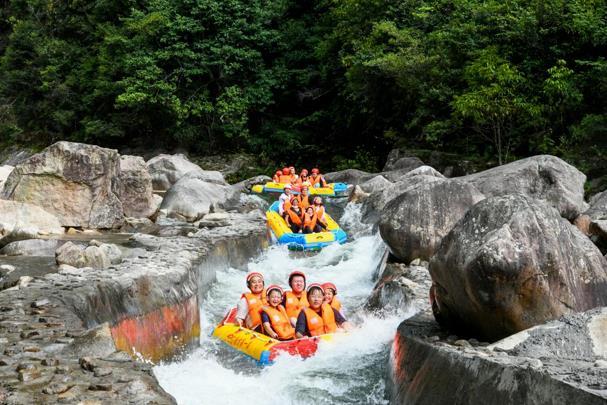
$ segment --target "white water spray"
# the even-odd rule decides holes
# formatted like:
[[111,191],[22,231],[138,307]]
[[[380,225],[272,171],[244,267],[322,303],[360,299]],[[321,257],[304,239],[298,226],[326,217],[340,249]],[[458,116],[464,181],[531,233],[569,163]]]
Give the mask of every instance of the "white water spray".
[[[233,307],[245,289],[244,271],[236,269],[220,272],[201,309],[201,346],[184,361],[154,367],[154,371],[164,389],[176,398],[179,404],[239,404],[254,402],[259,404],[280,403],[289,404],[384,403],[384,382],[389,346],[398,325],[408,314],[398,314],[385,319],[378,318],[361,310],[374,285],[373,275],[386,248],[378,236],[363,236],[343,245],[329,246],[317,254],[293,254],[284,247],[272,246],[259,258],[248,264],[248,271],[258,271],[264,274],[266,285],[277,283],[286,287],[288,274],[296,268],[306,272],[308,283],[332,281],[336,285],[347,315],[358,326],[353,332],[339,337],[338,342],[321,345],[315,357],[304,360],[286,355],[280,356],[272,366],[260,368],[252,360],[210,336],[214,327],[228,308]],[[350,215],[347,207],[344,216]]]

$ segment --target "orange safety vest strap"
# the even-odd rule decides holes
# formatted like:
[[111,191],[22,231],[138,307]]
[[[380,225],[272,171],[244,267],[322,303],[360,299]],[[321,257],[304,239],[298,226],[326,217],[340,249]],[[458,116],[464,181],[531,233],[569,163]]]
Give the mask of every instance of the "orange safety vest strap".
[[260,312],[262,307],[267,304],[265,293],[265,289],[261,294],[245,293],[241,296],[247,300],[248,308],[248,314],[250,318],[251,324],[251,329],[255,328],[261,324],[261,317]]
[[333,311],[333,309],[326,303],[321,306],[321,317],[313,310],[309,308],[304,309],[306,315],[307,325],[311,336],[318,336],[324,334],[332,333],[336,332],[337,328]]
[[287,184],[291,183],[291,176],[289,175],[281,175],[279,178],[279,183]]
[[302,309],[309,305],[305,293],[302,293],[301,299],[295,296],[292,291],[288,291],[284,294],[286,295],[285,302],[285,306],[286,312],[289,318],[297,318]]
[[302,220],[300,216],[289,207],[289,208],[287,211],[287,212],[292,223],[297,224],[295,225],[300,225],[302,224]]

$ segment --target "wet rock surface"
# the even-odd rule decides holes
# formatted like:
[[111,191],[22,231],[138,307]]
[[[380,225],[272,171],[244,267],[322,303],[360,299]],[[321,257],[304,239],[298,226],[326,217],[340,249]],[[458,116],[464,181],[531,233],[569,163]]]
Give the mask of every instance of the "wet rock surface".
[[[392,403],[415,404],[473,404],[488,403],[511,404],[561,404],[565,403],[588,404],[604,404],[607,400],[607,369],[595,366],[596,360],[579,357],[567,359],[556,351],[550,355],[543,351],[533,351],[517,353],[471,339],[461,339],[443,330],[432,318],[431,313],[427,310],[400,324],[391,352],[388,388]],[[543,343],[549,345],[559,344],[562,335],[550,332],[551,325],[547,323]],[[570,318],[565,318],[562,323],[567,324]]]
[[486,199],[472,208],[443,240],[440,247],[430,262],[430,273],[437,286],[436,295],[442,317],[450,326],[484,338],[497,339],[574,311],[582,311],[607,304],[607,263],[599,250],[576,228],[560,216],[559,212],[544,202],[519,194]]
[[365,306],[366,310],[379,311],[390,313],[396,313],[403,310],[413,310],[417,308],[423,308],[427,306],[428,294],[431,284],[431,278],[426,265],[412,265],[408,266],[402,263],[388,263],[386,266]]
[[205,294],[218,269],[229,266],[242,266],[267,243],[264,219],[255,216],[230,213],[225,219],[230,222],[227,226],[199,230],[190,237],[179,236],[162,238],[138,233],[131,237],[140,252],[104,269],[88,268],[43,275],[29,280],[17,289],[0,291],[0,391],[4,397],[1,402],[10,404],[37,403],[146,403],[168,404],[176,402],[158,384],[151,371],[151,365],[135,361],[123,352],[117,351],[109,328],[113,323],[126,318],[138,317],[167,306]]

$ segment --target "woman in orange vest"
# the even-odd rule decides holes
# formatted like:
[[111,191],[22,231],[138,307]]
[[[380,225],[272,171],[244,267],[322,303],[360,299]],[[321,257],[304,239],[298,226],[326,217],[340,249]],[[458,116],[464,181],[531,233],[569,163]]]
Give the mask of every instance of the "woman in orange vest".
[[293,233],[299,233],[302,231],[303,221],[303,213],[299,205],[299,201],[294,196],[291,200],[291,205],[284,211],[286,212],[285,219],[287,224],[290,228]]
[[299,195],[295,196],[299,201],[299,205],[302,210],[305,211],[308,207],[312,205],[309,194],[308,193],[308,188],[307,186],[303,186]]
[[298,181],[299,177],[296,173],[296,171],[294,167],[292,165],[289,169],[290,181],[291,184],[295,184]]
[[336,287],[332,282],[327,282],[322,284],[324,295],[324,302],[328,304],[339,312],[343,315],[341,301],[336,297],[337,293]]
[[338,310],[336,310],[326,303],[324,303],[324,294],[321,284],[314,283],[309,286],[307,290],[307,298],[309,303],[309,307],[302,309],[298,317],[295,329],[297,338],[309,336],[317,336],[325,334],[333,333],[344,330],[350,330],[351,326]]
[[247,287],[250,289],[250,293],[243,293],[237,307],[236,319],[239,325],[253,330],[261,332],[261,310],[263,305],[267,305],[266,296],[264,289],[264,281],[262,273],[252,272],[247,275],[246,280]]
[[299,314],[302,309],[308,306],[307,298],[305,292],[306,282],[306,278],[304,273],[298,270],[294,270],[289,276],[288,283],[292,290],[285,292],[283,300],[283,305],[290,319],[292,326],[295,326]]
[[313,207],[309,206],[304,213],[303,228],[302,232],[305,234],[313,233],[317,232],[321,232],[321,227],[317,223],[317,218]]
[[309,180],[310,182],[312,187],[327,187],[327,183],[322,175],[320,175],[319,170],[320,169],[314,168],[313,168],[311,172],[311,177],[310,175]]
[[282,171],[281,170],[277,170],[272,180],[276,183],[280,183],[280,176],[282,175]]
[[272,285],[267,288],[268,305],[263,306],[262,309],[261,316],[264,329],[267,335],[275,339],[282,340],[290,340],[294,338],[295,334],[295,330],[291,323],[284,307],[281,305],[283,297],[283,289],[277,285]]
[[315,213],[317,217],[317,224],[322,228],[326,230],[328,225],[327,224],[326,219],[324,215],[325,211],[323,204],[322,206],[322,201],[321,197],[317,196],[316,196],[313,201],[313,205]]

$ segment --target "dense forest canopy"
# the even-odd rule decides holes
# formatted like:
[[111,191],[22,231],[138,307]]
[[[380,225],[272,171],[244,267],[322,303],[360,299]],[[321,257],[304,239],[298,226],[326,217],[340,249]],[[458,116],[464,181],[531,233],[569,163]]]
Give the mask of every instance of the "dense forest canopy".
[[499,162],[538,153],[554,153],[579,163],[590,157],[604,161],[607,141],[607,3],[600,0],[522,0],[501,1],[457,0],[139,0],[2,0],[0,31],[0,142],[31,142],[46,144],[62,138],[110,146],[143,145],[181,146],[198,153],[247,151],[281,162],[333,158],[333,166],[375,169],[391,147],[438,149]]

